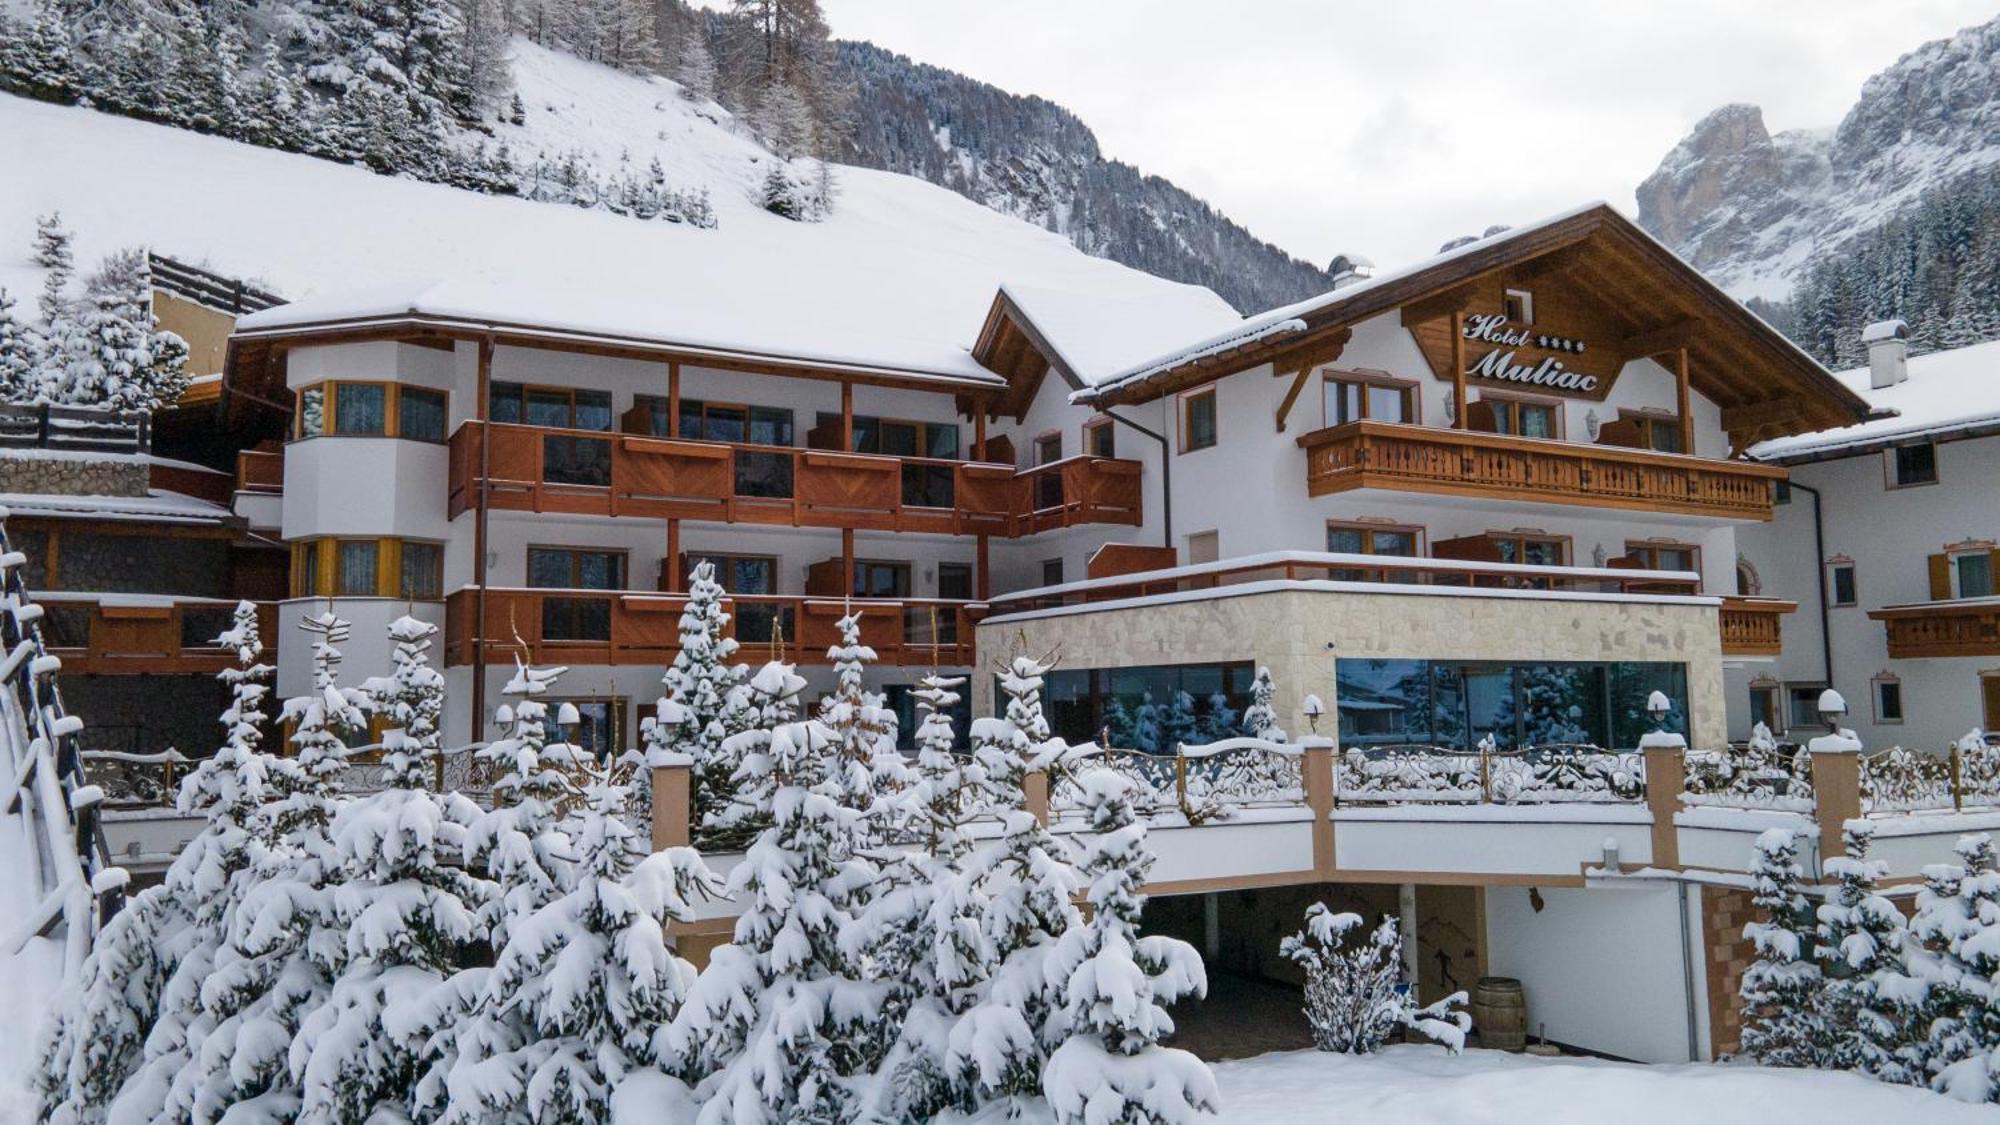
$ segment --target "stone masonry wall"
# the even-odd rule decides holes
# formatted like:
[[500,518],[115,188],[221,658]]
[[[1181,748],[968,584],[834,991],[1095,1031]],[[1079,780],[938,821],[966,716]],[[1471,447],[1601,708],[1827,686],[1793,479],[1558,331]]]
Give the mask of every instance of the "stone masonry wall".
[[1740,1051],[1742,1023],[1740,992],[1742,976],[1753,956],[1755,947],[1743,934],[1744,925],[1756,919],[1750,892],[1741,889],[1706,886],[1701,888],[1704,947],[1707,952],[1707,993],[1712,1058]]
[[144,462],[137,460],[104,460],[40,455],[24,456],[14,453],[0,453],[0,493],[82,496],[143,497],[148,494],[149,468]]
[[[1713,606],[1646,602],[1285,590],[981,623],[978,650],[990,664],[1020,649],[1035,654],[1056,650],[1062,667],[1096,668],[1253,659],[1270,667],[1278,688],[1277,708],[1288,731],[1307,732],[1300,704],[1309,692],[1332,706],[1335,661],[1342,658],[1465,659],[1515,663],[1526,661],[1665,661],[1685,663],[1688,677],[1690,742],[1695,746],[1717,746],[1727,741],[1718,613]],[[992,677],[974,676],[972,684],[975,715],[992,715]],[[1333,734],[1331,716],[1321,721],[1323,733]]]

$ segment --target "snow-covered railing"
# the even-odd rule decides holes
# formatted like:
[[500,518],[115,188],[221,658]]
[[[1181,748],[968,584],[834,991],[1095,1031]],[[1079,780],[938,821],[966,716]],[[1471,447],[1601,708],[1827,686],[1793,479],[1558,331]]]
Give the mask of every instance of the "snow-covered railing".
[[178,783],[188,759],[175,749],[154,753],[135,753],[99,750],[83,751],[82,755],[93,781],[103,792],[105,805],[110,808],[171,807],[175,806]]
[[1335,799],[1342,804],[1454,803],[1530,804],[1637,802],[1645,796],[1644,756],[1636,751],[1614,751],[1588,744],[1566,743],[1539,745],[1511,751],[1496,750],[1490,741],[1484,741],[1473,751],[1419,744],[1350,747],[1341,754],[1336,771]]
[[[494,768],[476,756],[484,744],[444,750],[429,759],[430,770],[429,787],[436,793],[458,793],[486,806],[491,806]],[[340,789],[351,795],[361,795],[388,789],[388,766],[378,759],[377,747],[365,747],[354,752],[340,778]]]
[[1801,745],[1756,740],[1720,749],[1688,751],[1685,756],[1686,775],[1681,799],[1685,804],[1771,810],[1810,812],[1814,807],[1810,755]]
[[104,792],[88,782],[79,738],[83,721],[65,713],[56,677],[62,662],[48,653],[40,636],[41,607],[32,602],[21,580],[26,556],[11,548],[0,509],[0,647],[6,654],[0,658],[0,752],[8,768],[0,783],[0,815],[20,815],[33,845],[37,900],[25,919],[14,920],[2,950],[13,954],[33,938],[63,932],[66,971],[76,971],[87,954],[101,919],[121,905],[126,872],[111,865],[99,818]]
[[1975,730],[1941,753],[1898,746],[1860,757],[1859,770],[1862,810],[1870,814],[2000,807],[2000,747],[1992,746]]
[[0,448],[125,453],[144,453],[150,449],[150,416],[143,412],[116,411],[98,408],[27,404],[0,404]]
[[1084,802],[1081,775],[1096,769],[1108,769],[1125,778],[1132,786],[1132,796],[1141,811],[1151,816],[1178,812],[1194,824],[1226,818],[1237,808],[1300,805],[1304,803],[1304,778],[1299,747],[1244,736],[1199,746],[1181,745],[1175,754],[1154,754],[1139,750],[1083,745],[1066,750],[1051,770],[1050,803],[1053,811],[1081,808]]

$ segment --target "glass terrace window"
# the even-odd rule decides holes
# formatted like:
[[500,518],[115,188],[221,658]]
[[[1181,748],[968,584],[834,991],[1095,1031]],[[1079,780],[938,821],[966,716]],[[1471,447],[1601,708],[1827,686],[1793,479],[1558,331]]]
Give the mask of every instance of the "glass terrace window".
[[1108,740],[1112,747],[1171,755],[1177,743],[1198,744],[1241,735],[1241,716],[1250,704],[1255,667],[1250,661],[1099,669],[1058,669],[1045,678],[1044,703],[1054,733],[1074,742]]
[[1562,743],[1585,743],[1608,748],[1631,749],[1654,725],[1644,706],[1655,689],[1677,702],[1668,720],[1669,729],[1684,734],[1685,665],[1665,662],[1568,662],[1509,664],[1446,660],[1390,659],[1342,659],[1336,663],[1337,711],[1341,746],[1359,748],[1414,743],[1471,751],[1489,733],[1502,750]]
[[612,429],[612,397],[609,392],[556,387],[543,387],[495,381],[490,388],[490,417],[495,423],[518,423],[531,425],[603,431]]

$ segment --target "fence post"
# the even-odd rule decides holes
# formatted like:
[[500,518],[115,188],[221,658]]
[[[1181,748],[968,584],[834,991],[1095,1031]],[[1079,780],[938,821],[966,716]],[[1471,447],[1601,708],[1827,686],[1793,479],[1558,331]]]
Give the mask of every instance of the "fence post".
[[1643,757],[1645,799],[1652,821],[1650,866],[1661,868],[1679,868],[1677,828],[1674,821],[1685,785],[1685,739],[1681,735],[1657,730],[1641,737],[1640,746]]
[[652,823],[651,827],[652,847],[655,852],[671,847],[688,846],[691,842],[690,805],[692,759],[685,755],[661,756],[661,764],[651,766]]
[[1822,872],[1825,859],[1843,855],[1843,831],[1846,821],[1860,818],[1863,814],[1860,789],[1860,760],[1863,747],[1859,741],[1843,731],[1819,736],[1808,743],[1811,766],[1816,818],[1820,832],[1820,863]]
[[1174,760],[1174,775],[1177,807],[1185,815],[1189,809],[1187,797],[1187,762],[1184,745],[1177,745]]
[[1336,868],[1333,812],[1336,801],[1333,740],[1327,737],[1314,735],[1300,738],[1305,798],[1311,817],[1312,869],[1316,880],[1330,881]]
[[1477,745],[1479,756],[1479,773],[1482,804],[1492,804],[1490,744],[1487,740],[1482,738]]
[[1046,828],[1050,819],[1050,789],[1048,772],[1040,770],[1033,770],[1026,773],[1023,778],[1023,791],[1026,810],[1034,815],[1039,823]]
[[1961,749],[1959,742],[1954,742],[1951,746],[1949,755],[1950,783],[1954,812],[1963,812],[1963,769]]

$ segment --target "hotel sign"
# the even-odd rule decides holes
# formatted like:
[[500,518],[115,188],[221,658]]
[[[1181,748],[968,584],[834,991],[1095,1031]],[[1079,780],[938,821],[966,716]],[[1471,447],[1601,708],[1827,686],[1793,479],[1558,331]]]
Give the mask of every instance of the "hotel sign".
[[1469,364],[1465,373],[1469,377],[1600,398],[1609,389],[1608,378],[1572,368],[1573,358],[1587,350],[1582,340],[1536,332],[1532,327],[1512,325],[1504,315],[1481,314],[1468,317],[1462,333],[1467,340],[1491,346]]

